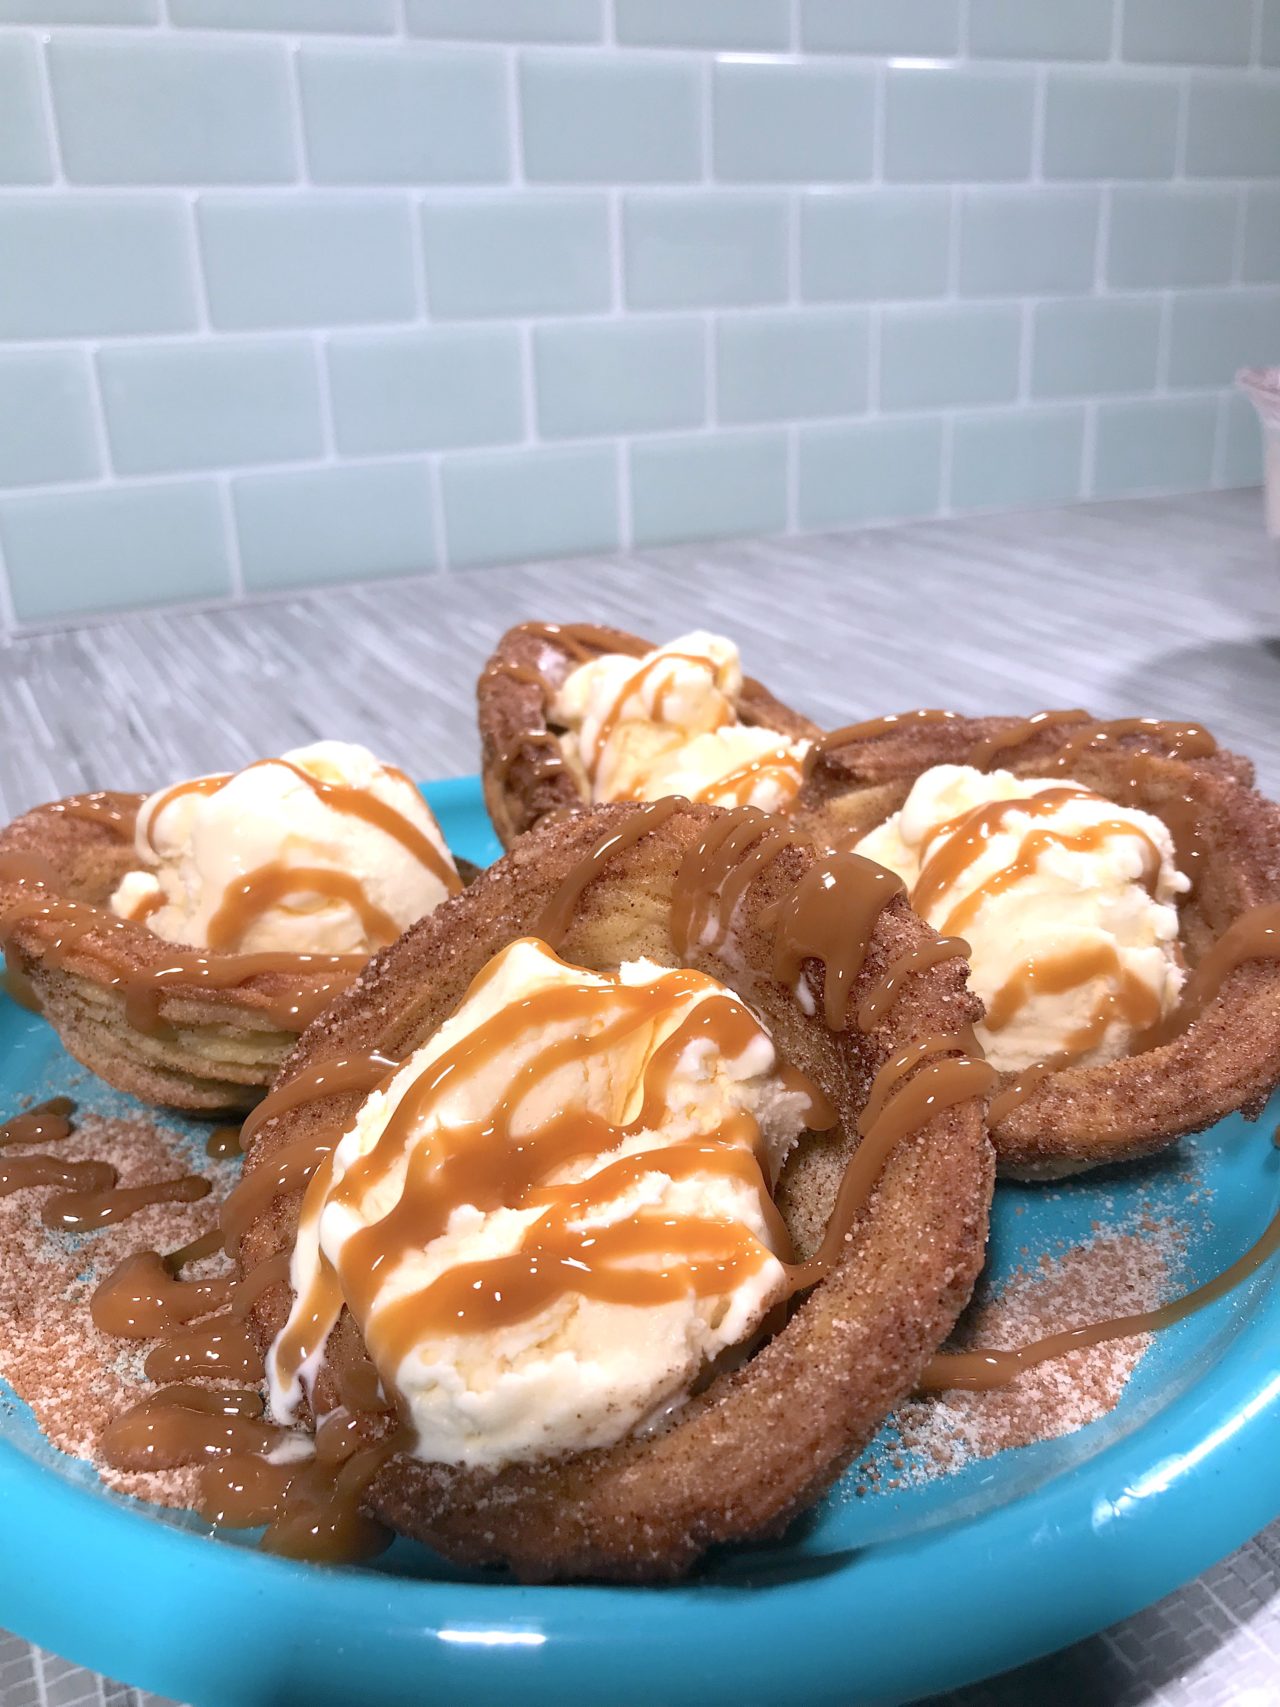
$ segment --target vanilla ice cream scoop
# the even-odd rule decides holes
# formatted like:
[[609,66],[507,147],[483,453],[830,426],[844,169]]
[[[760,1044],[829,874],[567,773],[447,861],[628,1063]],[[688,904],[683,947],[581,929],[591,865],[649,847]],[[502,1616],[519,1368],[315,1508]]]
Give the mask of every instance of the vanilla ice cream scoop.
[[488,962],[451,1018],[363,1105],[304,1199],[292,1264],[294,1311],[267,1358],[273,1412],[289,1418],[315,1378],[324,1343],[306,1324],[333,1324],[344,1302],[353,1312],[383,1383],[394,1389],[417,1434],[416,1454],[430,1462],[487,1467],[607,1446],[670,1415],[712,1359],[751,1338],[786,1287],[782,1227],[770,1200],[770,1186],[812,1108],[809,1097],[782,1065],[764,1028],[727,988],[705,974],[638,961],[604,974],[565,964],[541,941],[521,938]]
[[742,722],[737,711],[744,680],[737,646],[724,637],[696,630],[638,658],[607,653],[577,667],[567,676],[550,708],[551,720],[566,731],[560,739],[566,762],[592,801],[653,800],[673,794],[718,806],[753,805],[769,811],[785,810],[798,792],[809,742],[789,739],[776,731]]
[[1127,1054],[1136,1035],[1166,1015],[1176,1004],[1185,973],[1179,954],[1176,899],[1190,884],[1175,868],[1172,837],[1161,820],[1141,810],[1120,806],[1067,779],[1027,779],[1002,770],[985,773],[968,766],[941,765],[920,775],[899,812],[859,841],[857,851],[897,872],[906,881],[914,908],[940,933],[962,936],[970,945],[971,985],[987,1007],[986,1020],[975,1029],[989,1059],[1000,1071],[1017,1071],[1038,1062],[1096,1064]]
[[145,922],[153,932],[171,942],[236,952],[369,953],[386,944],[460,886],[457,873],[434,816],[411,781],[358,744],[324,741],[255,763],[238,773],[193,779],[151,795],[139,810],[134,838],[140,867],[124,875],[109,903],[117,915]]

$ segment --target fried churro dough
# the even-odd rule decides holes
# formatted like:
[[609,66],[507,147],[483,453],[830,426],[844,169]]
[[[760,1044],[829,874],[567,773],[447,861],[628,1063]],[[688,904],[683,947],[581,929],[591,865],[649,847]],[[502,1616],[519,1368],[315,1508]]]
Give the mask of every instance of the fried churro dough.
[[[589,1577],[640,1580],[677,1576],[713,1543],[774,1535],[825,1490],[915,1381],[968,1298],[982,1261],[994,1172],[980,1098],[970,1096],[900,1139],[835,1268],[796,1305],[782,1329],[737,1371],[717,1374],[661,1434],[536,1465],[520,1464],[484,1473],[396,1457],[373,1484],[371,1506],[387,1523],[462,1562],[510,1564],[526,1580]],[[840,1111],[833,1133],[803,1136],[784,1173],[777,1200],[799,1256],[820,1242],[875,1070],[906,1041],[961,1030],[977,1013],[961,960],[945,961],[908,976],[900,997],[870,1032],[832,1032],[773,977],[767,909],[787,894],[816,856],[806,847],[791,845],[765,866],[746,891],[726,954],[699,949],[683,961],[724,981],[755,1008],[784,1058],[818,1084]],[[643,808],[611,804],[567,817],[521,838],[512,852],[374,959],[364,979],[310,1028],[282,1070],[280,1087],[310,1065],[372,1049],[402,1058],[429,1037],[459,1004],[476,972],[507,942],[533,933],[556,888],[609,831]],[[679,966],[670,920],[680,863],[720,815],[715,808],[681,805],[665,821],[602,863],[582,894],[559,951],[570,962],[598,970],[640,957]],[[247,1160],[250,1176],[284,1151],[349,1126],[362,1098],[350,1093],[297,1107],[264,1124]],[[852,1001],[899,956],[933,937],[899,896],[880,915]],[[302,1193],[277,1198],[250,1228],[239,1255],[243,1273],[293,1245]],[[253,1324],[264,1348],[287,1319],[290,1291],[279,1283],[262,1295]],[[336,1387],[326,1366],[315,1399],[321,1411],[336,1403]],[[807,968],[822,1010],[823,968],[810,961]],[[355,1325],[345,1312],[334,1335],[349,1344]]]
[[[22,917],[5,930],[7,963],[29,982],[32,994],[69,1053],[113,1086],[150,1103],[197,1111],[247,1110],[258,1101],[296,1039],[301,1024],[282,1025],[280,1016],[296,996],[313,1005],[331,984],[331,976],[266,971],[220,987],[179,975],[167,980],[145,1029],[131,1023],[125,1011],[128,988],[194,951],[167,943],[143,925],[103,916],[100,928],[68,940],[57,904],[68,901],[104,910],[123,874],[137,864],[131,831],[142,794],[95,795],[105,809],[99,820],[73,815],[62,801],[30,810],[0,833],[0,926],[12,908],[21,914],[31,902],[53,902],[54,917]],[[200,957],[221,973],[242,957],[200,950]],[[21,880],[18,869],[27,861],[46,875],[42,888]]]
[[[1256,1119],[1280,1078],[1280,962],[1256,959],[1232,971],[1207,1009],[1171,1041],[1105,1065],[1061,1069],[1042,1079],[1019,1104],[1003,1114],[995,1098],[992,1133],[1002,1174],[1048,1179],[1152,1153],[1237,1111]],[[1195,758],[1141,756],[1145,738],[1139,731],[1070,755],[1070,778],[1106,797],[1162,817],[1173,833],[1181,867],[1195,884],[1180,906],[1180,939],[1191,968],[1247,909],[1280,899],[1280,808],[1252,789],[1253,767],[1247,759],[1221,750]],[[957,719],[913,724],[907,717],[901,726],[822,756],[803,789],[795,820],[819,839],[867,833],[900,808],[917,776],[934,765],[969,761],[979,743],[1016,728],[1023,720],[1009,718]],[[1086,724],[1045,726],[998,754],[994,762],[1020,775],[1049,776],[1067,741],[1084,733]]]
[[[588,804],[573,773],[560,762],[555,730],[548,723],[548,706],[567,676],[587,656],[614,651],[638,655],[653,649],[652,643],[618,629],[565,625],[564,636],[589,635],[588,641],[560,638],[555,625],[523,624],[504,634],[480,677],[477,690],[484,796],[489,815],[505,848],[551,813],[578,809]],[[748,676],[738,706],[739,717],[744,724],[765,727],[791,739],[813,739],[819,732],[815,725],[777,700],[762,684]]]

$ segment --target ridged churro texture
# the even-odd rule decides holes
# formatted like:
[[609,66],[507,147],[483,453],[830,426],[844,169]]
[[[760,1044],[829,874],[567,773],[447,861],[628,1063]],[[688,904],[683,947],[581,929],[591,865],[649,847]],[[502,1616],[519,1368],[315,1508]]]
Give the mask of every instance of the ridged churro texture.
[[[510,1564],[525,1580],[593,1577],[640,1581],[679,1575],[712,1543],[774,1535],[824,1491],[918,1378],[967,1301],[983,1258],[994,1168],[979,1098],[944,1110],[898,1142],[839,1262],[792,1311],[784,1326],[737,1371],[718,1374],[662,1434],[548,1463],[480,1474],[399,1457],[375,1481],[371,1504],[390,1524],[462,1562]],[[671,914],[681,863],[719,814],[711,807],[680,806],[666,821],[603,863],[583,892],[559,951],[570,962],[599,969],[644,956],[664,965],[690,964],[724,981],[755,1008],[784,1058],[817,1083],[841,1111],[836,1131],[803,1137],[785,1171],[777,1199],[799,1256],[811,1253],[821,1238],[875,1072],[897,1047],[910,1040],[959,1030],[976,1015],[962,961],[952,959],[910,976],[900,997],[870,1033],[832,1033],[772,976],[772,936],[761,914],[788,891],[816,857],[804,847],[787,847],[751,882],[738,912],[729,953],[699,948],[682,961],[672,937]],[[278,1083],[328,1057],[376,1048],[401,1058],[425,1040],[459,1004],[472,978],[502,945],[536,930],[540,915],[558,886],[601,839],[639,809],[616,804],[578,813],[521,837],[511,853],[373,960],[365,976],[305,1033]],[[288,1147],[346,1127],[360,1102],[354,1093],[291,1110],[263,1128],[247,1161],[250,1176]],[[851,1005],[895,958],[933,936],[899,897],[880,915]],[[240,1261],[246,1270],[293,1245],[302,1194],[279,1197],[246,1234]],[[279,1283],[262,1297],[254,1325],[265,1347],[285,1320],[290,1292]],[[821,1016],[822,967],[808,962]],[[323,1408],[335,1399],[325,1374],[316,1399]],[[345,1314],[336,1332],[356,1331]]]
[[[1280,1078],[1280,962],[1259,960],[1241,966],[1226,979],[1219,995],[1186,1031],[1163,1046],[1100,1066],[1063,1069],[1047,1077],[991,1129],[1002,1172],[1020,1177],[1051,1178],[1152,1153],[1239,1110],[1255,1119]],[[1180,935],[1188,964],[1193,968],[1231,923],[1249,908],[1280,899],[1280,808],[1252,789],[1253,767],[1247,759],[1222,750],[1203,758],[1138,757],[1148,737],[1135,732],[1071,754],[1068,777],[1112,800],[1144,809],[1168,821],[1185,853],[1187,823],[1194,818],[1202,853],[1194,862],[1195,887],[1180,907]],[[1016,727],[1023,720],[995,717],[902,725],[829,752],[815,767],[799,799],[795,821],[818,838],[868,832],[900,807],[917,776],[935,764],[966,762],[979,743]],[[1050,777],[1067,741],[1086,733],[1086,725],[1047,725],[999,755],[996,762],[1022,776]]]

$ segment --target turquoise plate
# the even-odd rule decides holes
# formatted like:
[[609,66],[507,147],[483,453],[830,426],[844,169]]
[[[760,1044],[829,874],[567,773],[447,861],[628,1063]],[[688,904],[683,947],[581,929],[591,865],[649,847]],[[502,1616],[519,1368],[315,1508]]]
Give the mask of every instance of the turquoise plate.
[[[1280,1513],[1280,1303],[1266,1271],[1232,1296],[1159,1337],[1111,1415],[1069,1436],[972,1464],[954,1476],[854,1499],[855,1470],[779,1545],[718,1553],[693,1579],[672,1588],[519,1587],[499,1574],[463,1573],[404,1543],[368,1569],[309,1568],[258,1554],[250,1537],[212,1539],[197,1521],[106,1492],[88,1467],[49,1450],[22,1404],[0,1389],[0,1625],[104,1674],[201,1707],[448,1702],[553,1707],[572,1701],[608,1701],[612,1707],[703,1707],[708,1698],[767,1703],[898,1703],[1010,1667],[1118,1620],[1193,1577]],[[1054,1251],[1088,1236],[1091,1226],[1131,1227],[1150,1214],[1174,1218],[1187,1234],[1181,1286],[1212,1276],[1260,1235],[1280,1199],[1280,1155],[1269,1141],[1280,1107],[1258,1128],[1233,1118],[1154,1163],[1054,1189],[1001,1185],[994,1215],[992,1274],[1015,1267],[1019,1246]],[[21,1096],[71,1090],[84,1105],[119,1111],[124,1100],[85,1078],[42,1021],[0,1002],[0,1108],[15,1109]],[[454,848],[483,863],[498,852],[473,779],[428,786],[426,791]],[[202,1156],[197,1126],[176,1122],[181,1139]]]

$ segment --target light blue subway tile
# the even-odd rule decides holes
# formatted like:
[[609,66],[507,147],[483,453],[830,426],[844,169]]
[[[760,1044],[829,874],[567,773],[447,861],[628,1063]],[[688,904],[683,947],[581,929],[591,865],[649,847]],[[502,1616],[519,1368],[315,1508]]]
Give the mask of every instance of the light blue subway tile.
[[1124,0],[1122,54],[1128,61],[1185,64],[1245,65],[1249,61],[1253,6],[1253,0]]
[[1034,89],[1032,74],[1023,71],[988,70],[961,65],[889,68],[886,75],[885,177],[896,181],[1000,181],[1027,178],[1031,166]]
[[1085,417],[1083,408],[1028,409],[959,416],[954,421],[950,501],[953,509],[995,509],[1073,502],[1080,498]]
[[801,289],[806,300],[817,301],[925,298],[942,294],[947,290],[951,201],[947,190],[880,188],[862,192],[811,191],[800,197]]
[[195,325],[195,296],[184,207],[175,199],[124,195],[105,197],[69,193],[48,197],[0,197],[0,336],[28,338],[178,331]]
[[862,0],[856,5],[847,0],[800,0],[801,44],[806,51],[830,51],[901,56],[948,56],[956,53],[959,43],[959,0]]
[[1280,65],[1280,0],[1263,0],[1263,14],[1260,47],[1261,60],[1264,65],[1273,66]]
[[1261,425],[1253,404],[1239,392],[1223,398],[1223,452],[1219,483],[1225,487],[1253,486],[1261,483],[1263,476],[1263,446]]
[[232,482],[232,494],[246,590],[260,591],[415,574],[432,569],[437,561],[427,470],[420,463],[400,462],[237,476]]
[[872,170],[874,89],[872,76],[863,69],[841,65],[791,61],[771,63],[717,63],[714,76],[714,168],[721,180],[781,182],[842,181],[869,178]]
[[1211,483],[1218,405],[1214,397],[1100,403],[1098,407],[1093,491],[1097,497],[1117,497],[1139,492],[1200,490]]
[[939,509],[941,498],[942,423],[938,418],[894,419],[801,427],[797,435],[798,525],[805,529],[822,529],[930,515]]
[[705,339],[702,321],[689,319],[637,320],[542,326],[533,331],[538,430],[546,437],[587,436],[697,426],[706,418]]
[[314,180],[326,184],[381,182],[498,182],[508,177],[509,147],[505,73],[497,51],[407,47],[403,45],[336,47],[326,44],[303,46],[297,56],[307,154]]
[[686,540],[779,533],[786,527],[786,437],[784,433],[723,434],[644,441],[629,446],[633,531],[637,545],[653,545]]
[[1117,76],[1089,71],[1055,70],[1049,73],[1046,100],[1044,148],[1044,174],[1051,178],[1163,178],[1171,176],[1175,162],[1179,93],[1175,80],[1156,76]]
[[1028,0],[970,0],[969,51],[975,56],[996,58],[1086,60],[1106,59],[1110,52],[1115,0],[1072,0],[1068,3],[1035,4]]
[[411,332],[335,335],[328,344],[328,361],[338,450],[345,454],[377,454],[512,442],[522,436],[524,420],[519,336],[514,328],[453,328]]
[[109,441],[116,472],[126,474],[155,473],[266,461],[283,461],[320,454],[322,446],[319,384],[314,351],[303,341],[229,339],[197,343],[150,343],[101,349],[97,361]]
[[1157,288],[1228,283],[1232,269],[1237,212],[1235,193],[1225,190],[1164,185],[1117,187],[1112,193],[1106,267],[1107,284],[1121,288]]
[[1175,386],[1225,386],[1231,383],[1239,367],[1274,364],[1280,354],[1280,290],[1252,291],[1237,290],[1179,295],[1173,299],[1168,382]]
[[91,377],[87,358],[81,352],[49,350],[0,352],[0,487],[86,479],[98,474],[100,465],[93,432]]
[[959,287],[962,296],[1057,294],[1089,291],[1093,287],[1101,195],[1094,189],[1058,189],[1039,186],[1025,189],[983,189],[963,191],[960,205],[961,235]]
[[395,0],[168,0],[169,16],[174,25],[251,30],[375,34],[392,32],[396,19]]
[[613,447],[588,446],[445,458],[442,467],[443,499],[451,565],[462,566],[613,550],[619,543],[617,471]]
[[633,59],[624,55],[594,56],[525,53],[521,58],[520,79],[525,171],[532,181],[579,182],[689,181],[701,173],[701,89],[697,64],[689,59]]
[[44,26],[63,24],[149,24],[157,21],[159,0],[0,0],[0,23],[26,23]]
[[676,46],[763,51],[788,47],[790,35],[789,0],[698,0],[695,5],[686,0],[615,0],[616,38],[627,45]]
[[628,194],[623,203],[624,259],[627,303],[631,308],[700,307],[761,304],[783,300],[787,293],[787,204],[780,194],[729,191],[685,192],[652,191]]
[[1280,283],[1280,188],[1251,186],[1247,193],[1242,279],[1249,283]]
[[1113,298],[1039,303],[1035,308],[1033,325],[1032,392],[1039,397],[1077,397],[1148,390],[1156,384],[1160,330],[1160,305],[1157,301]]
[[888,409],[917,409],[1005,402],[1017,395],[1021,315],[1014,305],[967,305],[955,307],[893,307],[886,309],[882,320],[880,390],[882,408]]
[[548,0],[512,5],[510,0],[407,0],[407,20],[410,33],[440,39],[480,39],[500,41],[599,42],[603,33],[603,0]]
[[53,175],[51,147],[44,116],[40,89],[37,51],[34,39],[17,36],[0,40],[0,183],[17,184],[50,182]]
[[809,310],[722,316],[717,327],[717,407],[720,420],[738,424],[854,413],[867,407],[868,321],[865,311]]
[[608,207],[604,194],[523,191],[517,194],[427,201],[422,211],[428,301],[434,319],[586,312],[607,308],[610,300],[611,276]]
[[287,55],[281,43],[125,37],[54,37],[49,47],[50,76],[66,175],[75,183],[254,183],[290,181],[296,174]]
[[213,482],[177,481],[12,498],[0,506],[0,527],[16,618],[22,622],[37,622],[89,613],[221,597],[232,591],[221,508]]
[[1234,75],[1193,74],[1190,91],[1187,146],[1187,172],[1193,176],[1274,176],[1280,173],[1280,91],[1271,77],[1253,81]]
[[297,198],[249,198],[232,195],[200,197],[197,212],[212,322],[221,329],[247,329],[409,319],[415,310],[409,206],[400,196],[318,194]]

